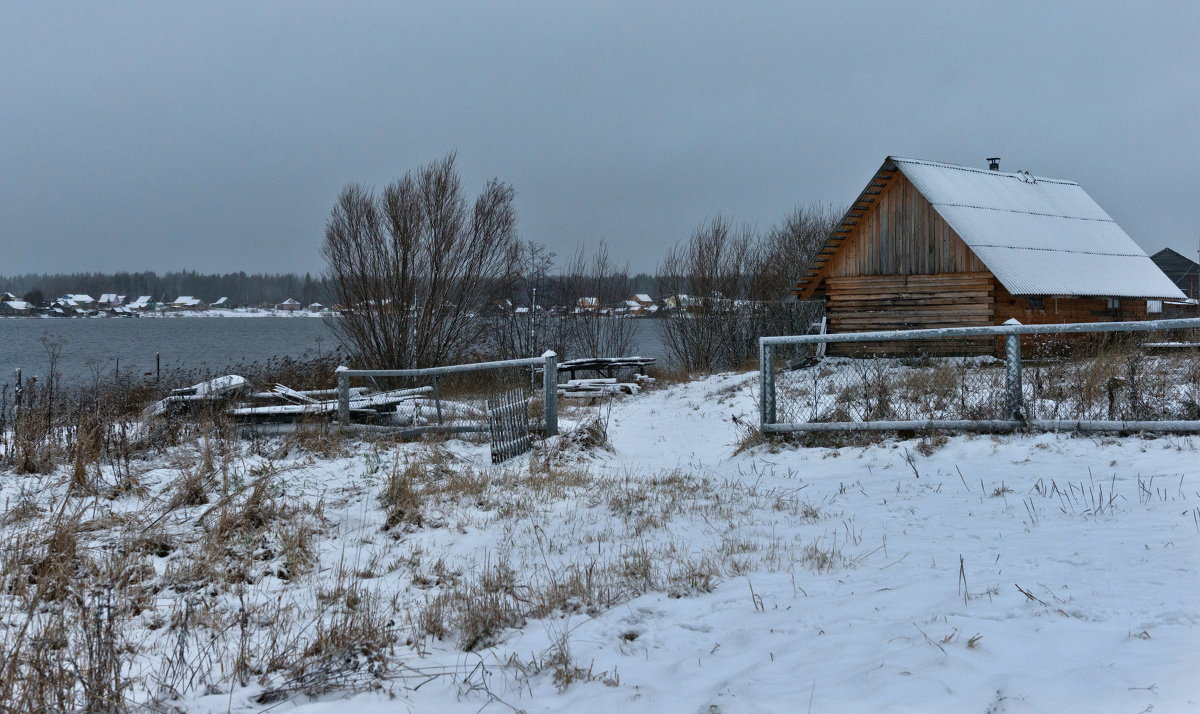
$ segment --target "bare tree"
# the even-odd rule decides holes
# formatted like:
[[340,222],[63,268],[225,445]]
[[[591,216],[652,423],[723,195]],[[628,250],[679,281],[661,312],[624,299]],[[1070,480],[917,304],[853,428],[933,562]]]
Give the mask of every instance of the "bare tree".
[[408,368],[434,366],[461,359],[478,350],[489,324],[480,318],[508,289],[517,272],[519,255],[512,187],[493,179],[471,205],[467,202],[452,154],[419,168],[386,187],[379,197],[360,185],[349,185],[342,191],[327,223],[323,253],[328,261],[327,276],[343,312],[332,320],[332,329],[365,368]]
[[718,216],[695,230],[689,240],[670,249],[659,268],[659,291],[667,302],[668,310],[662,325],[664,344],[676,363],[686,371],[713,371],[735,367],[741,360],[741,345],[745,342],[747,326],[742,318],[740,301],[746,297],[749,278],[756,263],[756,238],[749,226],[736,227],[725,218]]
[[798,302],[786,298],[839,222],[843,212],[826,205],[812,204],[794,208],[780,224],[774,227],[760,240],[755,265],[749,285],[749,296],[754,302],[756,336],[795,334],[804,334],[823,313],[823,305],[818,301]]
[[505,301],[502,314],[495,320],[497,327],[492,333],[494,352],[504,358],[518,358],[538,355],[549,349],[561,355],[568,353],[569,331],[566,317],[560,313],[551,311],[547,306],[564,304],[562,281],[553,279],[550,274],[556,256],[542,244],[528,242],[521,245],[518,274],[509,299]]
[[[635,321],[621,318],[616,311],[631,296],[627,266],[617,267],[610,257],[606,243],[602,241],[592,255],[587,255],[581,246],[564,278],[564,296],[568,307],[573,309],[570,317],[566,322],[567,328],[568,354],[574,357],[627,357],[633,345],[636,327]],[[581,299],[594,300],[594,303],[580,304]]]
[[736,226],[719,216],[697,228],[689,240],[672,248],[658,268],[658,289],[669,305],[661,328],[665,345],[677,365],[688,371],[716,371],[741,367],[757,358],[757,338],[764,335],[805,333],[821,308],[813,303],[798,303],[785,299],[788,292],[837,222],[834,210],[814,205],[796,209],[764,236],[757,236],[749,226]]

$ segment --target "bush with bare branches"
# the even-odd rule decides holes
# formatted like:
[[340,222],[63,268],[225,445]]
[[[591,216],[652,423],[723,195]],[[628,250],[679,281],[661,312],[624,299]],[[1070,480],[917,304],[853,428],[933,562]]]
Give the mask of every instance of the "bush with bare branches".
[[471,205],[465,196],[452,154],[405,175],[377,195],[360,185],[349,185],[342,191],[328,221],[323,251],[328,263],[327,274],[342,312],[330,325],[360,365],[366,368],[418,368],[449,363],[471,353],[490,325],[477,317],[496,304],[517,274],[519,256],[513,188],[497,180],[490,181]]
[[786,300],[787,293],[836,223],[838,213],[829,207],[798,207],[765,235],[756,234],[750,226],[737,226],[719,215],[696,229],[689,240],[672,247],[660,265],[657,276],[659,290],[671,309],[666,312],[662,330],[664,343],[673,360],[687,372],[708,372],[738,368],[755,360],[759,335],[803,334],[821,313],[816,303],[800,303]]

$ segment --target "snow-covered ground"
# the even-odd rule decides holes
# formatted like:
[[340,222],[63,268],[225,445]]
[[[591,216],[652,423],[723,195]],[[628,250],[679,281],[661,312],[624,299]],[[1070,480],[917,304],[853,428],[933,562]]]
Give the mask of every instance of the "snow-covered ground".
[[[764,445],[738,450],[756,413],[755,374],[728,374],[660,388],[603,406],[565,409],[565,422],[607,426],[608,449],[569,436],[522,463],[490,467],[487,446],[460,441],[397,446],[359,443],[331,456],[258,447],[231,460],[250,478],[270,478],[276,501],[292,503],[315,524],[308,536],[316,556],[303,575],[279,576],[278,554],[293,528],[277,522],[263,538],[262,574],[241,578],[238,586],[185,588],[178,572],[199,550],[201,523],[221,503],[172,508],[155,525],[176,543],[170,554],[150,559],[157,573],[172,582],[141,617],[139,666],[153,669],[182,647],[177,628],[147,624],[187,599],[214,612],[241,612],[252,623],[267,612],[313,609],[312,629],[363,622],[396,635],[384,654],[346,655],[342,668],[327,664],[319,687],[310,668],[289,681],[280,670],[231,686],[235,678],[213,674],[168,704],[186,711],[524,712],[1171,712],[1200,710],[1200,442],[1182,437],[960,436],[835,449]],[[313,651],[318,640],[299,625],[284,638],[262,623],[262,634],[209,636],[209,661],[240,647],[250,663],[285,638],[298,650]],[[180,472],[168,457],[140,474],[150,501],[165,501]],[[52,495],[65,487],[54,478],[5,476],[0,501],[14,502],[37,486]],[[389,520],[379,492],[397,482],[416,494],[413,508]],[[106,508],[146,510],[146,499],[129,496]],[[195,645],[177,658],[191,663],[206,661]]]

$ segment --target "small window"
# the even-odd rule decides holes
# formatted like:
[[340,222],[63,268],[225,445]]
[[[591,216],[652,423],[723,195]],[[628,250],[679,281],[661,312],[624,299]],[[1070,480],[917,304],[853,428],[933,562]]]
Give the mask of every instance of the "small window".
[[1032,297],[1027,300],[1029,310],[1030,309],[1044,309],[1044,298],[1038,297]]
[[1112,310],[1116,310],[1120,309],[1120,298],[1108,298],[1107,303],[1108,309]]
[[1155,314],[1162,313],[1163,309],[1163,302],[1160,300],[1147,300],[1146,307],[1147,313]]

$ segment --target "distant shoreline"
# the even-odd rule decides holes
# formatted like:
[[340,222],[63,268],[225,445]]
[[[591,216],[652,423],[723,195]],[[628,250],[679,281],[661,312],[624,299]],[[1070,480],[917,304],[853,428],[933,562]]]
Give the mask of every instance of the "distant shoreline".
[[149,318],[155,319],[176,318],[269,318],[273,317],[286,318],[322,318],[335,314],[330,312],[286,311],[247,308],[245,309],[155,312],[137,313],[135,318],[124,317],[104,313],[96,315],[48,316],[50,315],[0,316],[0,319],[25,320],[104,319],[115,319],[119,320]]

